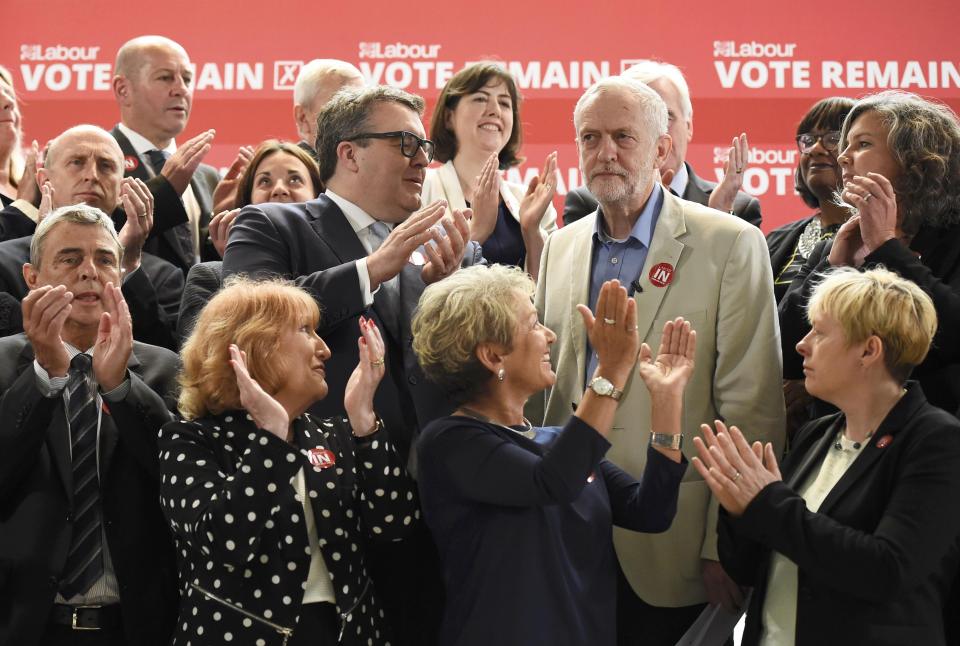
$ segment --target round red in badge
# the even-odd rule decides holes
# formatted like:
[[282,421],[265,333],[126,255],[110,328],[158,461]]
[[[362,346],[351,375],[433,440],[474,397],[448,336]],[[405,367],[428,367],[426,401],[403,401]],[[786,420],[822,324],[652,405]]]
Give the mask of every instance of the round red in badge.
[[668,285],[672,282],[674,271],[674,267],[668,263],[660,263],[651,268],[649,275],[649,279],[652,284],[657,287],[664,287]]
[[893,436],[888,434],[883,436],[877,440],[876,445],[880,449],[884,448],[890,444],[893,440]]
[[140,163],[138,157],[135,155],[128,155],[124,157],[124,169],[127,174],[134,171],[138,168]]
[[335,465],[335,455],[331,450],[320,448],[312,448],[308,450],[308,460],[313,466],[322,469],[324,469]]

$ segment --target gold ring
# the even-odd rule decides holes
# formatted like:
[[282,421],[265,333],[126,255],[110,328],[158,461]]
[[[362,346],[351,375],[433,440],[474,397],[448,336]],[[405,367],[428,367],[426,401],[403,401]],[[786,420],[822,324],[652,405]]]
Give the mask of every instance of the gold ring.
[[617,321],[614,319],[604,317],[603,322],[608,325],[614,325]]
[[867,195],[863,197],[863,201],[866,202],[867,202],[872,195],[872,193],[868,193]]
[[732,481],[735,482],[742,476],[742,473],[738,470],[734,476],[733,475]]
[[378,367],[384,365],[385,361],[384,357],[382,356],[377,359],[373,361],[370,362],[371,366],[376,367]]

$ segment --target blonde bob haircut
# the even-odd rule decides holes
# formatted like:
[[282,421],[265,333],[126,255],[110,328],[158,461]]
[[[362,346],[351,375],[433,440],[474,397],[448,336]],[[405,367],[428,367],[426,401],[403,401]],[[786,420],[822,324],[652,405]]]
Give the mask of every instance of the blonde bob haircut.
[[319,310],[315,301],[306,291],[280,279],[256,281],[240,276],[228,278],[223,289],[217,293],[203,309],[191,333],[181,350],[182,368],[179,378],[181,389],[178,407],[184,418],[189,420],[242,407],[235,374],[230,362],[229,345],[234,342],[247,356],[247,365],[251,376],[268,393],[273,394],[281,388],[286,365],[280,345],[281,336],[287,327],[300,325],[304,320],[315,329],[319,322]]
[[852,344],[862,342],[875,334],[882,342],[885,365],[892,377],[899,383],[906,381],[912,369],[925,359],[937,329],[937,316],[931,298],[914,283],[882,267],[862,272],[848,266],[831,271],[815,288],[809,301],[807,315],[809,320],[826,313],[838,322],[848,343]]
[[516,302],[517,296],[532,297],[535,286],[531,278],[518,268],[499,265],[467,267],[426,288],[422,295],[412,323],[413,349],[427,378],[446,390],[456,406],[465,402],[487,388],[493,373],[479,361],[476,351],[481,344],[490,343],[504,347],[508,353],[513,350],[513,340],[519,323]]

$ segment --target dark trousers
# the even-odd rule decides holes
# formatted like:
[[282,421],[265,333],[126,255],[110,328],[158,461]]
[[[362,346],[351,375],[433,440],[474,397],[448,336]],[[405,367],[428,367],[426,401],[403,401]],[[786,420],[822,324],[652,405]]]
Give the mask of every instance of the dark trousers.
[[75,630],[69,626],[53,624],[49,624],[40,642],[40,646],[125,646],[125,642],[121,627],[98,630]]
[[637,596],[623,574],[618,567],[617,612],[617,624],[618,646],[674,646],[679,639],[695,621],[707,604],[702,604],[672,608],[651,606]]

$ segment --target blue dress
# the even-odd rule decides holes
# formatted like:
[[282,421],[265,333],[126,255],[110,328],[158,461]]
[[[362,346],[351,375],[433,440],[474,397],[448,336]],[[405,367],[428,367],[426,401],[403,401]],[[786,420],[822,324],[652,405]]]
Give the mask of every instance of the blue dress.
[[447,600],[440,641],[445,646],[535,646],[613,646],[616,642],[616,560],[612,539],[613,524],[637,531],[662,532],[669,527],[676,511],[679,485],[687,462],[676,463],[650,448],[647,467],[640,482],[602,457],[611,445],[604,437],[575,416],[561,429],[539,429],[533,440],[507,428],[462,416],[450,416],[433,421],[424,429],[418,445],[421,501],[425,519],[433,534],[443,561]]

